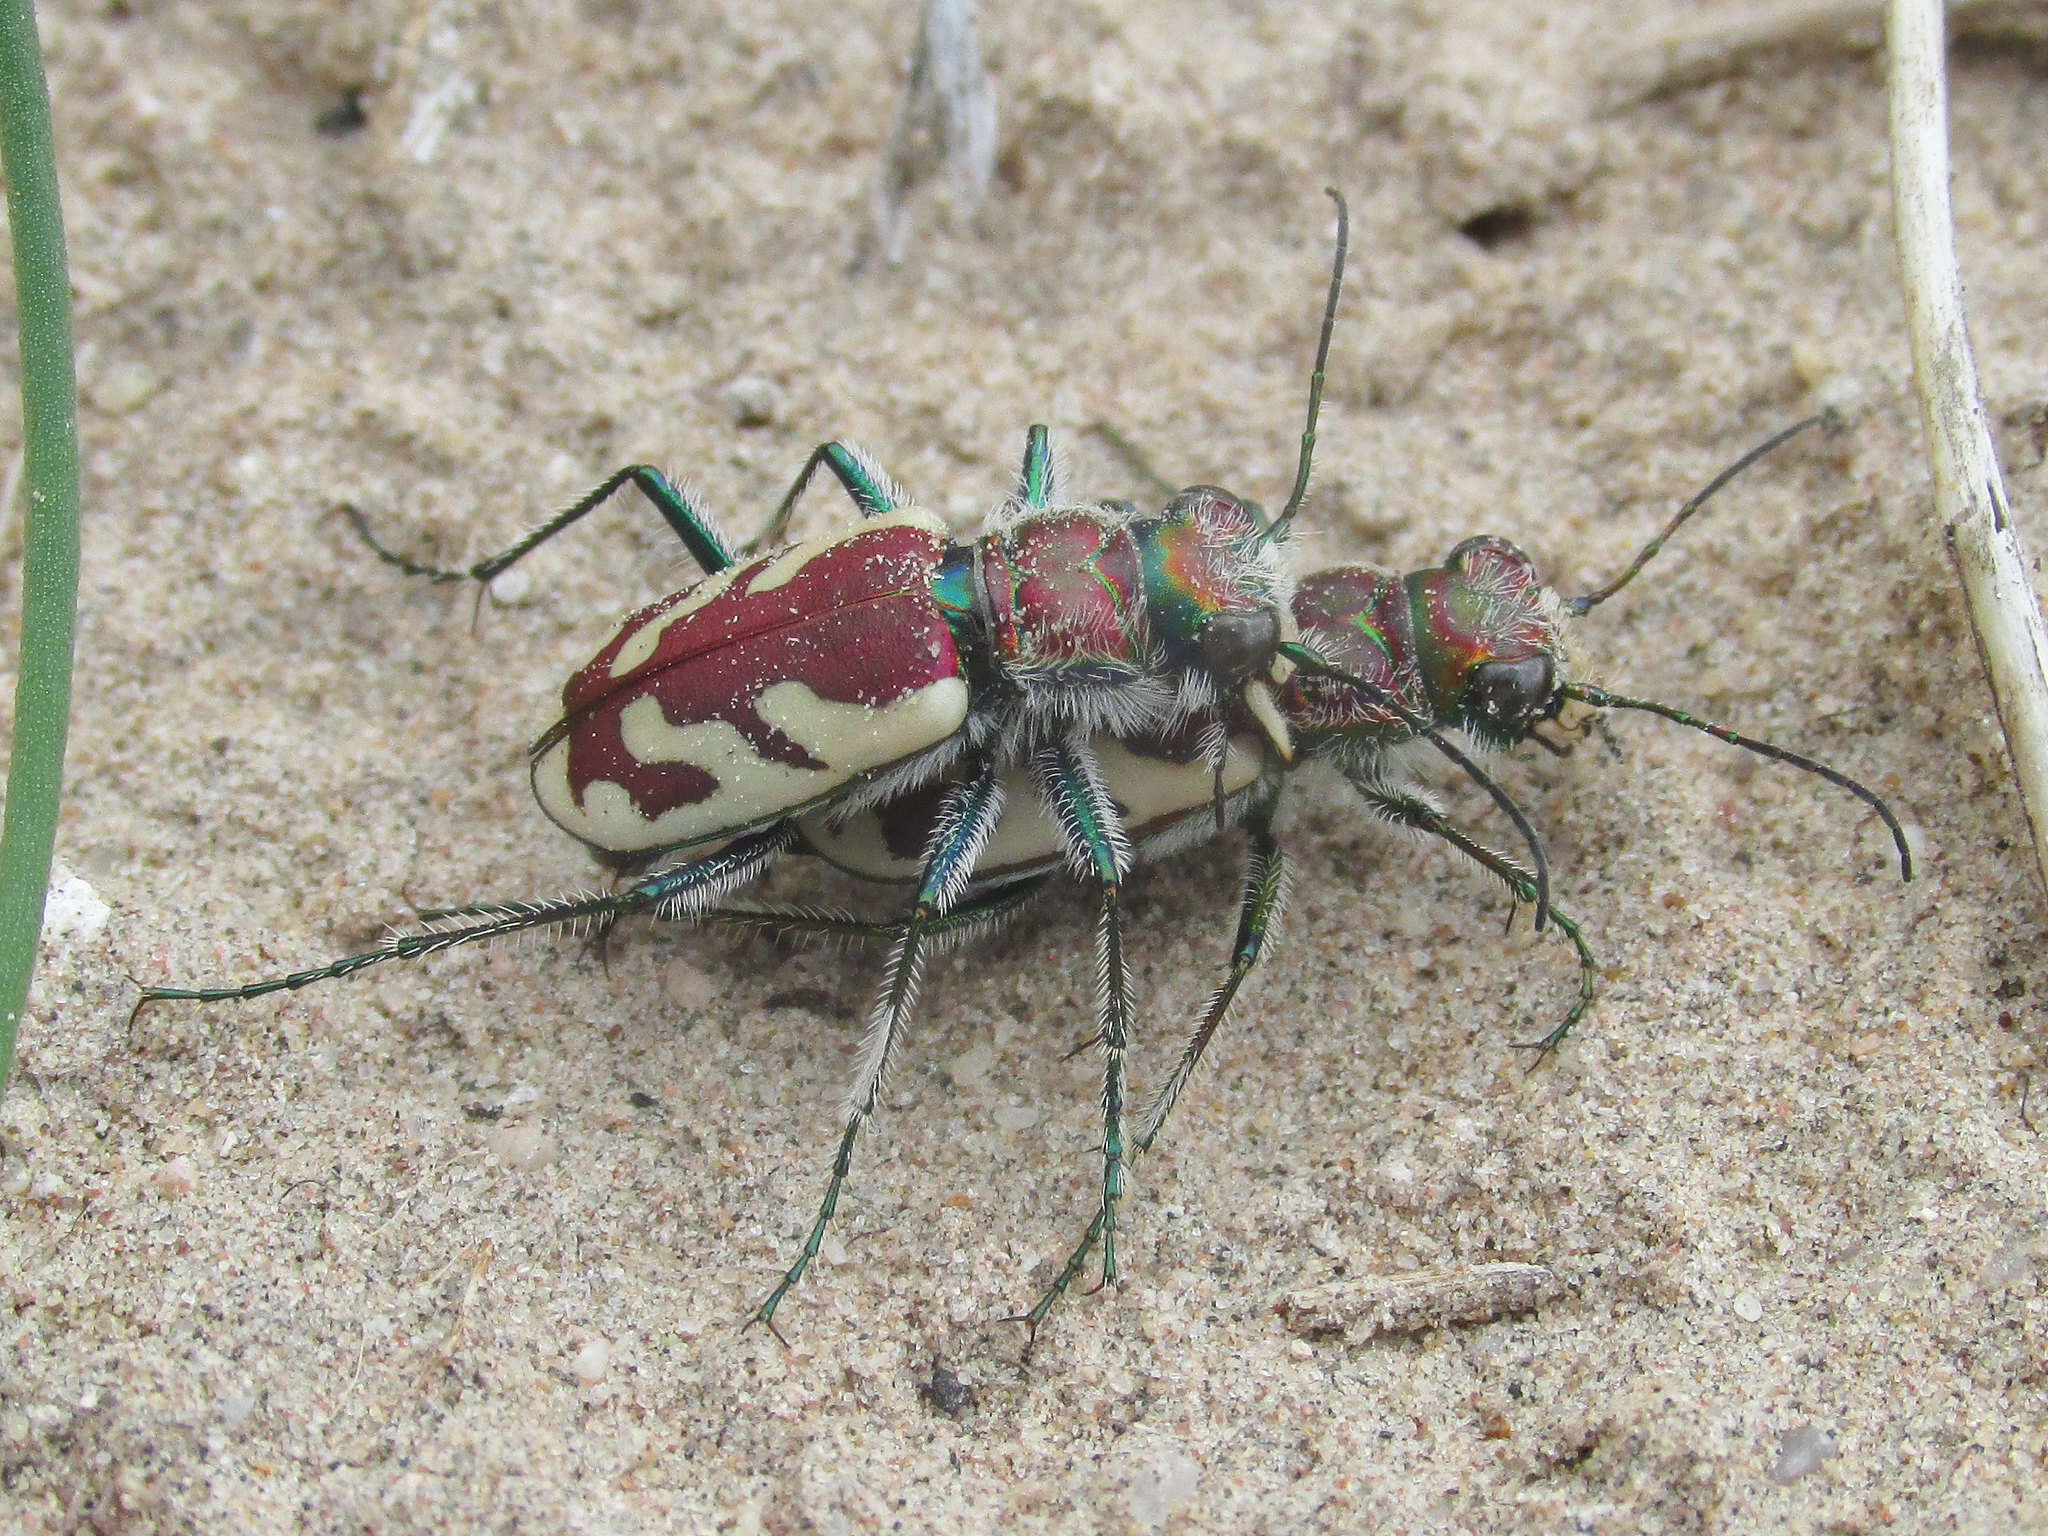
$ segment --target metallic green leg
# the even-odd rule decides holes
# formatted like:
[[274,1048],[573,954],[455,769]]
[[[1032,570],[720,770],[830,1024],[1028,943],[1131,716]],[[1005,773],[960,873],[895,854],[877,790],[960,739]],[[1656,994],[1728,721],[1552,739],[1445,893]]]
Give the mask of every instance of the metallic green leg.
[[[1150,1151],[1179,1095],[1223,1021],[1241,983],[1256,964],[1275,925],[1284,897],[1287,879],[1284,855],[1271,832],[1269,807],[1246,819],[1252,847],[1246,870],[1239,928],[1228,976],[1211,995],[1198,1024],[1185,1043],[1173,1071],[1145,1109],[1140,1130],[1132,1142],[1132,1158]],[[1094,1244],[1113,1231],[1113,1209],[1105,1202],[1039,1303],[1029,1312],[1011,1320],[1025,1323],[1034,1342],[1038,1325],[1082,1271]]]
[[1049,441],[1048,429],[1042,424],[1034,424],[1028,428],[1026,449],[1018,477],[1017,496],[1029,508],[1042,509],[1048,506],[1057,492],[1057,484]]
[[743,546],[742,554],[751,555],[784,543],[793,509],[821,465],[832,472],[865,519],[899,509],[908,499],[900,487],[883,471],[851,446],[836,441],[823,444],[814,450],[767,524]]
[[1029,1312],[1014,1320],[1023,1322],[1034,1339],[1039,1324],[1079,1274],[1091,1249],[1100,1243],[1102,1285],[1116,1281],[1116,1213],[1125,1189],[1127,1159],[1124,1129],[1127,1060],[1133,1014],[1131,980],[1122,942],[1120,892],[1131,854],[1115,803],[1109,795],[1091,753],[1080,745],[1068,744],[1043,750],[1033,763],[1041,794],[1063,832],[1071,865],[1097,886],[1100,901],[1097,926],[1098,1040],[1103,1059],[1103,1174],[1099,1207],[1084,1238],[1069,1257],[1055,1281]]
[[[1529,872],[1502,855],[1474,841],[1434,807],[1405,790],[1356,778],[1352,781],[1369,803],[1391,820],[1442,839],[1504,882],[1518,902],[1535,902],[1538,888]],[[1555,1049],[1593,1005],[1597,996],[1597,964],[1576,921],[1552,904],[1548,914],[1573,945],[1579,958],[1580,994],[1561,1022],[1539,1041],[1518,1044],[1518,1048],[1536,1050],[1538,1063]]]
[[1255,966],[1276,925],[1289,880],[1284,853],[1271,831],[1272,808],[1267,807],[1248,817],[1245,824],[1250,844],[1241,901],[1240,921],[1227,976],[1208,999],[1201,1018],[1184,1045],[1173,1069],[1148,1104],[1134,1145],[1137,1155],[1149,1152],[1180,1095],[1227,1014],[1241,983]]
[[450,919],[475,919],[390,936],[379,948],[314,968],[239,986],[188,988],[143,986],[136,1010],[157,1001],[230,1001],[251,999],[339,978],[386,961],[412,959],[476,942],[543,927],[579,927],[608,924],[624,916],[642,912],[669,919],[683,918],[764,872],[795,841],[793,825],[785,822],[742,838],[706,858],[650,875],[619,891],[606,895],[470,906],[444,914]]
[[465,569],[440,568],[415,561],[388,548],[377,539],[364,514],[350,503],[339,508],[361,539],[383,560],[407,573],[439,584],[469,581],[485,584],[605,502],[627,483],[633,484],[662,515],[707,576],[730,567],[736,559],[717,530],[658,469],[647,465],[630,465],[619,470],[571,506],[559,512],[509,548]]
[[1000,777],[991,763],[973,781],[950,791],[931,835],[917,898],[891,953],[883,985],[870,1012],[846,1106],[846,1119],[821,1206],[799,1255],[751,1318],[787,1344],[774,1322],[775,1312],[817,1256],[850,1169],[853,1149],[861,1127],[877,1108],[889,1062],[914,1008],[922,977],[928,931],[952,910],[972,878],[973,869],[1001,815],[1003,797]]

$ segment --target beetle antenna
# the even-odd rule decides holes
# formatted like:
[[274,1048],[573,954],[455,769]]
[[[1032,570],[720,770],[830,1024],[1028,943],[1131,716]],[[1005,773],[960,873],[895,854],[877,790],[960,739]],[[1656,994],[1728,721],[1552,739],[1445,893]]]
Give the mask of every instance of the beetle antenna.
[[1531,855],[1536,893],[1533,927],[1539,933],[1545,928],[1550,911],[1548,860],[1537,832],[1515,800],[1472,759],[1432,725],[1428,720],[1410,711],[1389,693],[1333,665],[1300,643],[1283,643],[1280,650],[1303,671],[1362,691],[1398,717],[1411,731],[1424,738],[1483,789],[1519,831]]
[[1286,538],[1289,525],[1304,502],[1309,480],[1328,354],[1331,345],[1348,245],[1348,208],[1343,195],[1332,186],[1324,190],[1335,201],[1337,212],[1336,249],[1314,367],[1311,375],[1305,428],[1301,436],[1297,472],[1292,492],[1279,517],[1260,534],[1257,542]]
[[1613,596],[1629,583],[1651,559],[1660,552],[1664,544],[1687,520],[1732,479],[1794,437],[1816,425],[1832,425],[1840,419],[1831,409],[1805,419],[1781,431],[1752,449],[1720,472],[1682,506],[1665,527],[1640,550],[1630,565],[1613,581],[1590,593],[1565,600],[1565,609],[1572,617],[1582,617],[1593,607]]
[[1744,734],[1660,702],[1621,696],[1591,685],[1567,684],[1560,690],[1562,695],[1596,708],[1626,708],[1646,711],[1713,736],[1718,740],[1795,767],[1829,781],[1865,802],[1875,811],[1892,836],[1899,857],[1902,882],[1913,879],[1911,850],[1902,826],[1883,799],[1867,787],[1838,770],[1809,757]]

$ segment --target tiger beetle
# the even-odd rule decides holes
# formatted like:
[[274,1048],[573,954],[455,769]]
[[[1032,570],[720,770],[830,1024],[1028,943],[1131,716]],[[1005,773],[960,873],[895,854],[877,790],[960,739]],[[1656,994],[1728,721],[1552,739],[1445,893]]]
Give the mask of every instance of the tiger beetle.
[[[687,492],[650,465],[628,465],[504,552],[458,571],[420,563],[381,544],[360,511],[344,508],[358,534],[389,564],[434,582],[489,581],[630,484],[655,506],[706,575],[695,585],[633,613],[564,688],[562,717],[533,747],[532,785],[545,813],[603,857],[642,871],[611,894],[453,908],[363,954],[237,987],[143,987],[141,1001],[249,999],[527,929],[609,925],[628,915],[889,940],[884,975],[866,1024],[826,1192],[799,1256],[750,1318],[767,1326],[818,1252],[934,947],[967,937],[1021,909],[1064,863],[1096,890],[1097,1044],[1103,1057],[1102,1192],[1086,1236],[1025,1321],[1033,1332],[1099,1245],[1104,1282],[1116,1279],[1116,1217],[1129,1158],[1149,1148],[1274,926],[1285,873],[1271,820],[1287,770],[1304,757],[1335,762],[1380,813],[1443,839],[1504,881],[1541,927],[1553,915],[1581,960],[1580,998],[1542,1045],[1553,1047],[1593,1003],[1593,961],[1577,923],[1551,906],[1541,842],[1517,805],[1445,732],[1499,747],[1528,739],[1568,703],[1652,710],[1827,777],[1875,805],[1908,857],[1896,821],[1871,792],[1815,762],[1669,708],[1563,679],[1561,624],[1618,590],[1698,504],[1775,440],[1709,485],[1611,587],[1565,604],[1539,584],[1527,559],[1500,539],[1466,540],[1441,568],[1405,576],[1348,566],[1295,582],[1284,552],[1306,493],[1346,247],[1346,210],[1337,195],[1338,234],[1293,488],[1280,516],[1210,485],[1179,491],[1154,518],[1123,502],[1076,502],[1062,494],[1046,428],[1031,427],[1016,487],[980,538],[956,542],[860,450],[836,441],[815,449],[759,536],[732,546]],[[1163,856],[1240,823],[1252,844],[1233,963],[1130,1140],[1125,1136],[1125,1063],[1134,1009],[1122,935],[1121,888],[1134,858]],[[911,885],[909,911],[893,924],[863,923],[840,914],[720,906],[789,852],[818,852],[867,878]],[[1394,747],[1422,739],[1480,784],[1529,848],[1527,867],[1473,840],[1389,768]],[[798,500],[823,467],[862,514],[848,530],[780,548]],[[866,865],[849,849],[864,837],[889,855]]]

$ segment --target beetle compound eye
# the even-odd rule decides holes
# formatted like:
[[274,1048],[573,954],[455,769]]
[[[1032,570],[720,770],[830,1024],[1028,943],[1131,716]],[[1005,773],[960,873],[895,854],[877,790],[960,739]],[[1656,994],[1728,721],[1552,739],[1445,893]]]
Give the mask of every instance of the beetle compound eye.
[[1205,620],[1198,635],[1206,665],[1218,682],[1228,688],[1235,688],[1269,667],[1278,652],[1280,640],[1280,619],[1273,609],[1222,611]]
[[1516,736],[1546,707],[1554,688],[1554,668],[1550,657],[1541,653],[1513,661],[1491,660],[1475,667],[1466,686],[1465,711],[1471,724],[1485,730]]

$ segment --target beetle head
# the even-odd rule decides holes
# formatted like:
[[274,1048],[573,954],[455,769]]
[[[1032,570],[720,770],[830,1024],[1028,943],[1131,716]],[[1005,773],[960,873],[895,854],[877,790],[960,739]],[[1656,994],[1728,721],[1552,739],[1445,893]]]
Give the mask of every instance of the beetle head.
[[1531,560],[1513,544],[1493,536],[1460,542],[1439,569],[1410,577],[1412,595],[1419,598],[1416,652],[1437,716],[1488,746],[1503,747],[1525,740],[1538,723],[1555,716],[1562,704],[1563,642],[1556,600],[1541,584]]

